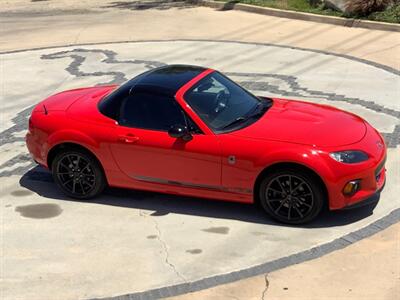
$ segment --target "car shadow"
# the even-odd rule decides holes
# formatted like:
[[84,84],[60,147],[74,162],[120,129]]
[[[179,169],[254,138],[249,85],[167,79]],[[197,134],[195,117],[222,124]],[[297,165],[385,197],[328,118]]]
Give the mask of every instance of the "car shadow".
[[[77,200],[69,198],[60,191],[54,183],[50,172],[38,166],[24,174],[20,179],[20,185],[25,188],[43,197],[65,201],[81,202],[122,207],[129,209],[137,209],[155,211],[149,216],[158,217],[170,214],[177,214],[198,216],[221,219],[229,219],[252,223],[280,226],[290,226],[276,222],[267,216],[258,205],[254,205],[231,202],[208,200],[192,197],[179,196],[150,192],[117,188],[107,188],[102,195],[89,201]],[[332,211],[324,210],[316,220],[308,224],[294,227],[311,228],[322,228],[336,226],[343,226],[363,219],[371,215],[379,200],[379,195],[377,195],[376,201],[369,205],[349,210]]]
[[159,1],[161,0],[147,1],[142,1],[138,0],[136,1],[128,1],[130,2],[122,1],[118,1],[112,2],[105,6],[102,6],[102,8],[112,8],[132,10],[148,10],[152,9],[163,10],[167,10],[173,8],[179,9],[192,8],[196,6],[196,4],[185,1],[179,0],[167,0]]

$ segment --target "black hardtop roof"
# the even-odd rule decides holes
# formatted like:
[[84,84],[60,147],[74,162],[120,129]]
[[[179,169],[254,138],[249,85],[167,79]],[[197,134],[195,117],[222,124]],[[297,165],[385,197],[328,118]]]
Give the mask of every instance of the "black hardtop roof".
[[168,65],[150,70],[145,73],[141,75],[139,80],[135,81],[132,87],[133,89],[137,88],[141,89],[147,87],[155,87],[161,92],[167,93],[173,95],[184,85],[198,75],[208,69],[203,67],[198,66],[186,65]]

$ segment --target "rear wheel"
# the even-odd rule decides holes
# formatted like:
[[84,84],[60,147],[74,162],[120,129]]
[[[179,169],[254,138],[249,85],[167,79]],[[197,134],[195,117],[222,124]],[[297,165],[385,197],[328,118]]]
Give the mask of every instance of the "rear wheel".
[[267,175],[262,181],[260,185],[259,195],[261,204],[265,211],[273,218],[281,222],[291,224],[303,224],[311,221],[316,218],[323,208],[324,198],[323,188],[312,174],[300,170],[292,169],[283,169]]
[[54,180],[61,190],[67,195],[73,198],[82,199],[90,199],[100,194],[104,190],[106,183],[105,177],[102,169],[98,161],[91,155],[84,151],[76,150],[67,150],[57,154],[52,164],[52,171]]

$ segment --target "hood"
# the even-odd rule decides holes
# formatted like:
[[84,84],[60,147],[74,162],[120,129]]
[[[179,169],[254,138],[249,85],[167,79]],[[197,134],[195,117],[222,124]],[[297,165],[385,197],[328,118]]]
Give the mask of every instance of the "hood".
[[65,111],[75,102],[85,96],[85,100],[87,97],[96,98],[98,96],[103,95],[110,90],[111,87],[107,86],[101,86],[95,87],[82,88],[64,91],[49,97],[40,103],[39,102],[38,108],[42,110],[46,108],[47,111]]
[[247,138],[272,140],[292,143],[312,145],[323,147],[350,145],[359,141],[366,135],[366,125],[363,119],[355,115],[330,106],[315,104],[306,102],[278,99],[273,99],[273,106],[265,113],[261,119],[247,127],[230,134]]

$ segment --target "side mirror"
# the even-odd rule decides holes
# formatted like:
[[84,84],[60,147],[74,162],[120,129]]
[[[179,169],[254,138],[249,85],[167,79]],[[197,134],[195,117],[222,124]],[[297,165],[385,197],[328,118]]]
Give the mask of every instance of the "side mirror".
[[168,133],[171,137],[176,138],[181,138],[185,141],[189,141],[193,139],[192,135],[191,135],[186,126],[180,125],[174,125],[169,129]]

